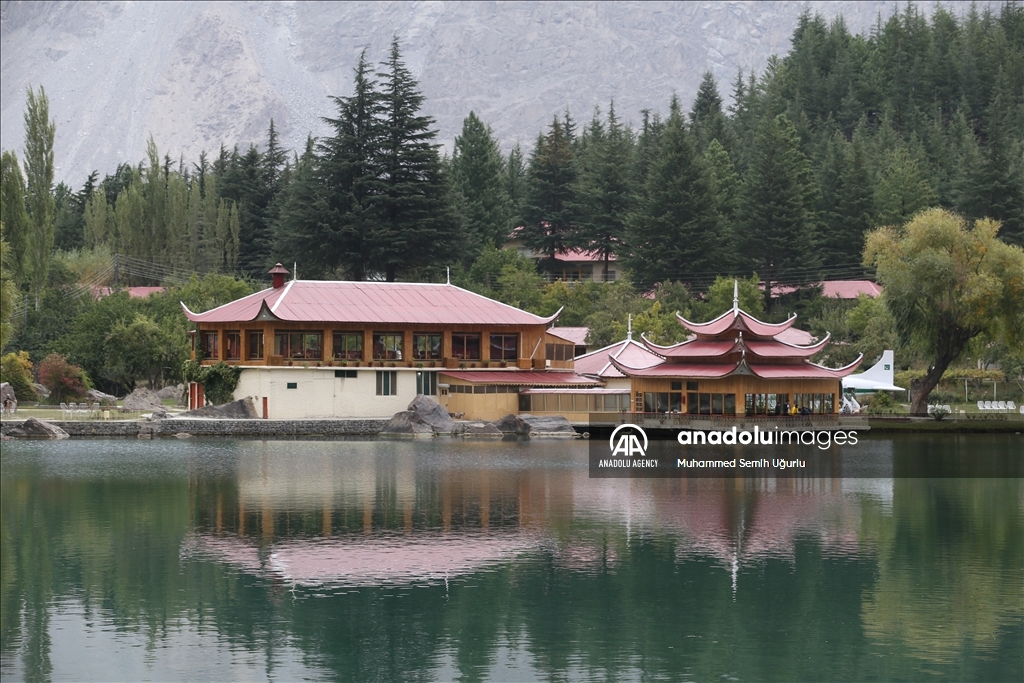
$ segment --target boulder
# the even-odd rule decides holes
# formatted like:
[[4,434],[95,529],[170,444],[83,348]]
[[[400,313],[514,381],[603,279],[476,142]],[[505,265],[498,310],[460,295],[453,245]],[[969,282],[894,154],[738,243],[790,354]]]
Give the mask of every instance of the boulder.
[[413,400],[406,410],[416,413],[423,422],[431,426],[434,432],[438,434],[450,434],[455,426],[455,422],[445,409],[436,401],[426,396],[418,395]]
[[99,403],[101,406],[116,407],[117,400],[115,396],[103,392],[95,389],[90,389],[85,393],[88,399]]
[[379,434],[381,435],[408,436],[426,436],[433,437],[435,432],[432,427],[421,419],[418,413],[410,410],[398,412],[392,417]]
[[159,409],[161,410],[154,410],[152,414],[149,419],[152,420],[161,420],[167,418],[167,414],[165,410]]
[[163,409],[163,403],[159,396],[151,390],[143,387],[138,387],[123,400],[123,408],[127,410],[144,411]]
[[576,432],[568,421],[562,416],[536,416],[528,414],[514,415],[510,413],[494,424],[503,434],[576,438]]
[[528,435],[530,430],[528,425],[516,415],[509,414],[494,423],[496,428],[504,434]]
[[180,384],[176,386],[170,386],[164,387],[155,393],[163,400],[170,399],[180,400],[182,397],[184,386]]
[[528,425],[530,436],[562,436],[571,438],[575,438],[577,433],[564,416],[536,416],[528,414],[520,414],[519,419]]
[[467,437],[493,437],[502,438],[504,434],[494,423],[479,421],[470,421],[466,422],[460,422],[456,424],[452,434]]
[[384,434],[405,435],[420,435],[451,434],[456,426],[455,422],[443,407],[434,400],[419,394],[409,405],[407,410],[396,413],[380,433]]
[[48,422],[30,417],[19,427],[9,430],[9,435],[13,437],[25,438],[48,439],[66,439],[70,437],[64,430]]
[[203,418],[226,419],[260,419],[254,403],[252,397],[246,397],[229,403],[213,406],[207,406],[178,414],[177,418]]
[[13,387],[8,382],[0,383],[0,403],[8,401],[16,402],[16,396]]
[[48,388],[41,384],[35,383],[33,386],[40,400],[44,400],[49,397],[50,393]]

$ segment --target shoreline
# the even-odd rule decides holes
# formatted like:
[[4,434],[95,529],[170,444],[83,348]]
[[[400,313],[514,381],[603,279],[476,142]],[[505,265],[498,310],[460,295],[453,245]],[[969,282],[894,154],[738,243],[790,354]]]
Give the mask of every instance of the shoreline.
[[[65,431],[71,438],[172,438],[181,435],[200,437],[239,437],[243,438],[296,437],[326,438],[356,436],[377,436],[388,422],[388,418],[346,418],[293,420],[257,419],[178,419],[152,420],[45,420]],[[929,418],[868,418],[870,434],[904,433],[987,434],[1024,432],[1024,422],[1008,415],[1008,419],[948,420],[939,421]],[[22,426],[24,420],[8,418],[0,421],[0,434],[7,436],[9,431]],[[573,425],[578,432],[594,431],[587,425]]]

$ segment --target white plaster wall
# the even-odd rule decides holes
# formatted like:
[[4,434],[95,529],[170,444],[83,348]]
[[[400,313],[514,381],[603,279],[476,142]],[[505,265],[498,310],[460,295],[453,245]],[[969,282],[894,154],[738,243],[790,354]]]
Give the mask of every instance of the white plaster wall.
[[[348,417],[389,418],[395,413],[406,409],[416,394],[416,368],[396,368],[398,394],[394,396],[376,396],[376,368],[357,368],[357,378],[336,378],[334,372],[337,368],[268,367],[264,368],[244,368],[233,396],[237,399],[252,396],[258,412],[262,415],[263,397],[268,398],[268,418],[273,419],[290,419]],[[297,388],[288,390],[287,383],[295,383]]]

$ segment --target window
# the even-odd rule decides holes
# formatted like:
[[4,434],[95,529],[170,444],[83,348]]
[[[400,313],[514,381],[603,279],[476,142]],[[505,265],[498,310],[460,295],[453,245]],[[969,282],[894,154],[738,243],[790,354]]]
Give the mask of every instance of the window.
[[373,358],[376,360],[402,360],[402,355],[403,337],[402,333],[391,333],[373,332]]
[[376,394],[380,396],[393,396],[397,395],[397,371],[392,370],[390,371],[376,371]]
[[200,336],[201,346],[200,350],[202,359],[219,359],[219,332],[203,331]]
[[240,360],[241,356],[241,333],[238,331],[227,331],[225,334],[225,360]]
[[334,359],[343,360],[361,360],[363,357],[363,332],[335,332],[333,335],[333,355]]
[[735,394],[707,393],[687,393],[687,412],[691,414],[714,415],[726,415],[735,414]]
[[264,355],[264,333],[261,331],[248,331],[248,349],[247,358],[250,360],[256,360],[263,359]]
[[433,372],[422,372],[418,371],[416,374],[416,393],[419,395],[437,395],[437,373]]
[[817,394],[794,394],[794,404],[799,409],[806,408],[813,414],[828,414],[834,412],[835,398],[835,394]]
[[[786,415],[789,398],[789,394],[746,394],[745,399],[745,415]],[[735,407],[733,403],[733,411],[735,411]]]
[[567,360],[573,360],[574,346],[571,344],[545,344],[545,356],[546,360],[554,360],[558,361]]
[[413,338],[413,358],[416,360],[439,360],[441,357],[441,340],[442,338],[440,333],[414,333]]
[[681,391],[682,389],[682,381],[672,381],[671,384],[671,390],[674,391]]
[[275,355],[288,359],[322,360],[322,342],[323,336],[322,332],[293,332],[275,331]]
[[518,334],[490,334],[490,360],[515,361],[518,356]]
[[481,335],[478,333],[452,333],[452,353],[454,358],[469,360],[479,360],[481,351]]
[[357,370],[335,370],[334,373],[335,378],[357,378]]
[[687,381],[686,385],[687,391],[691,391],[695,392],[699,390],[699,385],[697,381]]
[[628,411],[630,398],[628,394],[624,394],[616,395],[611,394],[603,396],[603,408],[605,412]]
[[290,382],[286,383],[286,388],[289,389],[297,389],[297,382]]

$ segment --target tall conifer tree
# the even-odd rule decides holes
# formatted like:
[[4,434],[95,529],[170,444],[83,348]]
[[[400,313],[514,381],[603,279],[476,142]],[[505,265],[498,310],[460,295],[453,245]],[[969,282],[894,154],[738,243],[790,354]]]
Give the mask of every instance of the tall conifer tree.
[[677,100],[673,98],[670,114],[660,141],[658,158],[648,177],[646,197],[633,217],[628,235],[631,255],[626,265],[633,271],[635,281],[645,288],[670,280],[694,283],[696,274],[704,275],[720,268],[722,256],[722,237],[715,199],[702,156],[698,153],[687,129]]
[[54,238],[54,211],[55,205],[53,193],[55,124],[49,114],[49,102],[44,89],[40,86],[38,95],[28,88],[25,117],[25,162],[27,207],[31,228],[27,240],[29,273],[36,311],[40,307],[43,291],[47,283]]

